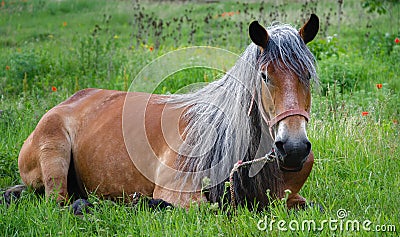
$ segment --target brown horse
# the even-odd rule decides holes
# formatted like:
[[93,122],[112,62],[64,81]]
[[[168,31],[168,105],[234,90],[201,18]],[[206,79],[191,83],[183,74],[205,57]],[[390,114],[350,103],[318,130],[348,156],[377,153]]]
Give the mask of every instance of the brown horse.
[[261,209],[268,204],[267,189],[272,197],[281,198],[287,188],[291,191],[287,203],[288,208],[305,205],[305,199],[297,194],[311,172],[314,159],[306,132],[311,103],[310,79],[317,79],[314,57],[306,46],[318,34],[319,22],[317,15],[312,15],[307,23],[299,30],[284,24],[270,26],[266,29],[256,22],[250,23],[249,34],[252,41],[235,65],[220,79],[193,93],[177,95],[161,95],[93,89],[82,90],[46,113],[22,146],[18,161],[21,178],[25,185],[63,202],[70,197],[86,197],[89,192],[105,198],[130,200],[131,194],[138,193],[165,201],[177,206],[187,207],[193,202],[223,202],[222,197],[231,198],[225,194],[225,184],[235,163],[251,161],[270,151],[276,155],[274,162],[257,164],[238,170],[234,177],[234,196],[238,204],[257,203]]

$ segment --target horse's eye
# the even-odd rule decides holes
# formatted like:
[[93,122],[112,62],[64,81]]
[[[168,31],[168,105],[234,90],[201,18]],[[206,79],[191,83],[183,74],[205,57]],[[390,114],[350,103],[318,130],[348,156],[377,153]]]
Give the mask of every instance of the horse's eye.
[[261,76],[264,82],[267,83],[269,82],[269,78],[267,76],[265,72],[261,72]]

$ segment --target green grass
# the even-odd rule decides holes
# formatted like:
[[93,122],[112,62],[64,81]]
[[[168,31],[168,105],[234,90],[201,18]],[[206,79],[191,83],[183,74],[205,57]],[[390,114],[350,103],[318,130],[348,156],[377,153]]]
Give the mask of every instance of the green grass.
[[[269,210],[258,213],[242,208],[232,215],[206,204],[186,210],[180,209],[151,211],[140,205],[135,207],[98,200],[94,195],[89,198],[96,205],[92,212],[82,218],[74,216],[67,207],[59,207],[55,202],[38,197],[29,191],[24,193],[19,201],[8,208],[0,204],[0,231],[5,236],[173,236],[259,236],[267,233],[276,236],[377,236],[398,236],[400,225],[400,198],[400,146],[398,140],[400,136],[400,81],[398,61],[400,57],[400,46],[393,42],[399,36],[400,4],[395,4],[390,14],[382,15],[368,13],[360,7],[359,1],[345,1],[340,29],[338,33],[335,1],[313,1],[306,6],[302,0],[283,4],[264,3],[264,14],[260,17],[260,3],[252,1],[248,4],[226,1],[210,4],[141,2],[140,6],[129,1],[36,1],[15,1],[0,8],[0,136],[0,187],[5,188],[20,183],[17,165],[18,150],[44,113],[80,89],[90,87],[126,90],[139,71],[156,57],[175,49],[193,45],[211,45],[240,53],[248,43],[247,26],[251,20],[258,19],[266,26],[273,20],[279,20],[300,26],[300,20],[315,6],[321,19],[321,33],[309,46],[318,59],[320,84],[313,86],[312,118],[308,128],[308,135],[313,145],[316,161],[312,173],[301,192],[306,198],[323,206],[324,213],[316,207],[300,212],[286,211],[281,202],[274,202]],[[351,231],[331,230],[327,227],[313,231],[280,231],[276,222],[282,220],[287,222],[313,220],[317,223],[337,218],[338,209],[344,209],[349,213],[345,220],[371,221],[371,228],[377,225],[396,225],[397,232]],[[199,68],[183,70],[172,75],[161,83],[154,92],[159,93],[173,93],[188,84],[213,81],[221,74],[215,70]],[[256,227],[258,223],[264,224],[265,216],[268,224],[274,219],[273,230],[261,231]],[[162,31],[158,32],[148,21],[163,21]],[[221,17],[222,12],[241,12],[230,17]],[[375,87],[378,83],[384,84],[381,90]],[[368,116],[361,116],[362,112],[368,112]],[[139,12],[147,16],[139,18]],[[58,89],[52,93],[52,86]]]

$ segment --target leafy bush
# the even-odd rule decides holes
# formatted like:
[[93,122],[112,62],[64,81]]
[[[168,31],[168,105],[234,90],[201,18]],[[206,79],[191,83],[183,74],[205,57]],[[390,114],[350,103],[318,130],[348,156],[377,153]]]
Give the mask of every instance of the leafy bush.
[[398,4],[400,1],[398,0],[363,0],[362,3],[362,7],[366,9],[369,13],[376,12],[379,14],[385,14],[392,6],[392,4]]
[[335,35],[333,36],[329,36],[324,39],[318,38],[320,39],[316,39],[313,41],[308,45],[312,53],[313,53],[317,60],[321,60],[329,58],[333,56],[339,57],[339,52],[343,52],[343,49],[340,48],[338,44],[338,40]]

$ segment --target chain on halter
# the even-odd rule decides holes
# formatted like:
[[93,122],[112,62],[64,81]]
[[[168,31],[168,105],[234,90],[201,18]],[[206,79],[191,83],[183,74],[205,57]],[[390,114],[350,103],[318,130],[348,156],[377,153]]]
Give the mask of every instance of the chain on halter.
[[251,165],[255,163],[261,162],[270,163],[274,162],[275,158],[276,160],[276,156],[273,148],[272,150],[263,157],[262,157],[255,159],[249,161],[243,162],[240,160],[235,164],[230,173],[229,180],[230,186],[231,202],[231,206],[235,208],[236,208],[235,194],[234,187],[234,181],[233,177],[235,172],[237,172],[240,167]]

